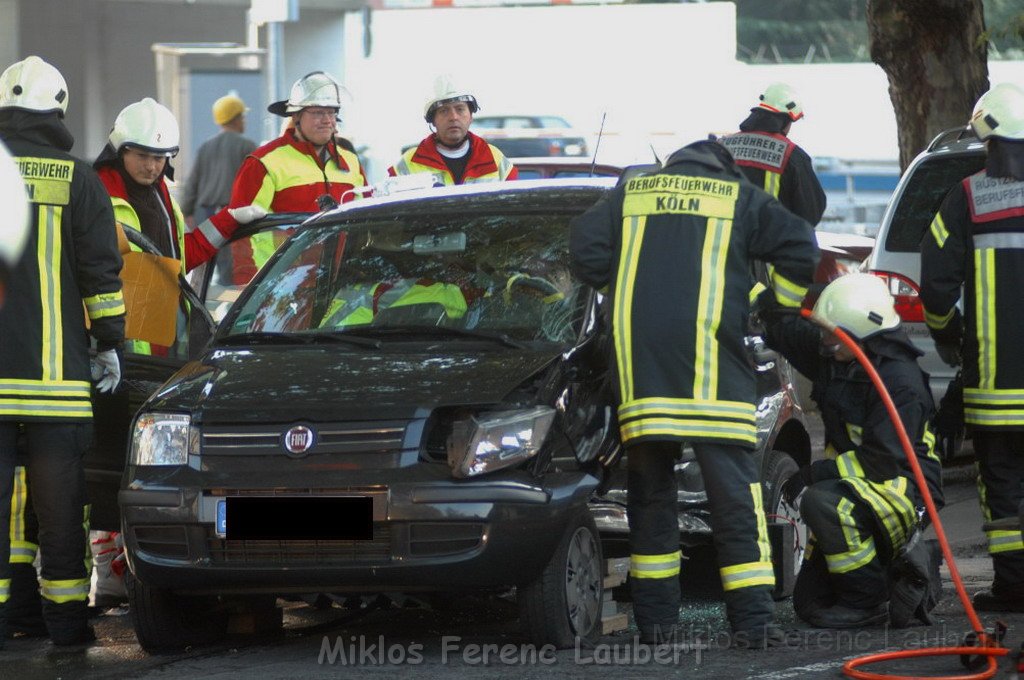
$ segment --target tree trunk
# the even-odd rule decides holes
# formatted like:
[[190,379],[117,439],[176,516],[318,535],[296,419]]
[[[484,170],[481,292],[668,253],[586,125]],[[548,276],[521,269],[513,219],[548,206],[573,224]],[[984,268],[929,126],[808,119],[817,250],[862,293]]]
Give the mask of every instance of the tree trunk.
[[987,44],[982,37],[985,30],[982,0],[868,0],[867,13],[871,59],[881,66],[888,76],[890,97],[895,110],[898,133],[901,171],[944,129],[966,125],[977,99],[989,88],[987,61]]

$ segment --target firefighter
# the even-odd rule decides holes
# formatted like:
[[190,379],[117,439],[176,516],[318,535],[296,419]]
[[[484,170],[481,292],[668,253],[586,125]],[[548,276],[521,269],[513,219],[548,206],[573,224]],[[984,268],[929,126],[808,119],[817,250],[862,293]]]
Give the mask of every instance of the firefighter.
[[[771,296],[762,293],[758,300],[759,314],[765,325],[767,344],[783,355],[813,383],[812,396],[819,408],[825,428],[826,458],[798,470],[781,488],[786,501],[798,508],[813,537],[794,591],[794,610],[805,622],[821,628],[853,628],[882,623],[889,619],[889,566],[913,537],[922,500],[886,406],[850,349],[800,316],[770,313],[778,307]],[[832,322],[856,340],[881,376],[912,442],[937,507],[942,507],[941,465],[934,449],[935,437],[928,424],[935,409],[927,378],[916,362],[922,353],[912,344],[902,327],[885,282],[873,275],[856,273],[840,277],[824,288],[813,311]],[[896,620],[904,626],[907,617],[896,612]]]
[[772,624],[774,576],[756,459],[755,378],[744,343],[749,308],[750,260],[755,259],[773,263],[772,288],[782,306],[798,307],[812,278],[818,257],[812,227],[747,181],[724,146],[712,141],[700,141],[676,151],[658,174],[627,179],[571,224],[570,247],[574,269],[581,280],[600,290],[608,285],[619,392],[618,419],[628,462],[628,510],[631,550],[630,576],[635,618],[641,641],[657,644],[675,635],[680,603],[680,550],[674,469],[683,442],[693,442],[706,486],[727,611],[736,646],[763,647],[781,642],[782,632]]
[[804,112],[798,96],[792,87],[784,83],[772,83],[760,94],[758,104],[750,110],[750,114],[740,125],[740,132],[722,137],[719,141],[728,148],[749,180],[776,198],[786,207],[812,225],[818,225],[826,206],[826,197],[813,168],[812,160],[804,150],[789,139],[788,134],[793,123],[803,118]]
[[[67,83],[56,68],[33,55],[7,68],[0,77],[0,136],[19,165],[31,204],[32,228],[26,251],[34,255],[22,258],[12,273],[5,303],[0,313],[0,454],[0,526],[7,526],[11,519],[15,458],[19,429],[24,433],[28,484],[39,526],[42,608],[48,634],[56,645],[82,644],[95,639],[88,622],[89,578],[84,557],[87,545],[88,515],[82,458],[92,439],[90,377],[97,382],[98,391],[113,392],[122,378],[118,353],[124,334],[124,305],[119,274],[121,266],[111,206],[102,186],[87,164],[67,154],[74,142],[62,121],[68,105]],[[11,532],[0,530],[0,625],[6,626],[10,580]],[[89,335],[97,342],[96,368],[90,370]]]
[[124,107],[116,118],[107,143],[93,165],[110,196],[116,220],[124,227],[139,231],[155,244],[162,255],[180,261],[182,275],[212,258],[238,225],[266,215],[257,205],[233,210],[234,220],[222,227],[215,227],[208,219],[191,232],[187,230],[182,212],[168,188],[167,179],[173,180],[174,172],[169,160],[179,152],[179,126],[172,111],[148,97]]
[[[962,363],[964,419],[978,457],[980,495],[994,571],[991,588],[974,595],[974,607],[982,611],[1024,611],[1024,536],[1016,519],[1024,496],[1024,367],[1018,351],[1024,343],[1024,327],[1020,322],[1019,295],[1024,286],[1024,90],[1012,84],[1000,84],[987,91],[978,101],[969,124],[986,148],[986,168],[958,183],[944,199],[921,243],[921,296],[927,324],[941,357],[953,367]],[[956,306],[963,286],[963,315]]]
[[388,170],[389,176],[404,175],[424,172],[435,174],[435,184],[452,185],[517,179],[518,171],[499,149],[469,131],[473,116],[480,107],[474,95],[456,85],[448,75],[440,75],[435,80],[433,93],[427,100],[424,111],[424,118],[432,132],[418,146],[405,152],[400,160]]
[[[366,177],[357,155],[337,143],[336,130],[342,106],[343,87],[330,75],[316,70],[300,78],[293,84],[288,99],[275,102],[267,106],[270,113],[292,119],[281,136],[256,149],[243,162],[236,176],[227,208],[215,214],[209,221],[222,231],[232,229],[241,223],[234,210],[259,207],[266,213],[281,212],[316,212],[356,198],[355,190],[367,185]],[[250,238],[251,256],[246,265],[235,263],[234,282],[246,283],[273,253],[278,244],[273,232],[265,232]]]

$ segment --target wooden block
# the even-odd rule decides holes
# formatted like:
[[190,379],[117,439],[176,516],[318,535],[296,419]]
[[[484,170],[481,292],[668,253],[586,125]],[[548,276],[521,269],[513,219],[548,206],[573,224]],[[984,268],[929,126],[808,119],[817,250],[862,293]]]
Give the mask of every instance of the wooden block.
[[602,630],[602,635],[606,635],[612,633],[624,630],[628,628],[628,613],[621,613],[610,617],[602,618],[601,622]]
[[613,600],[609,600],[602,603],[602,619],[609,618],[618,614],[619,612],[618,607],[618,603]]
[[629,573],[630,559],[628,558],[610,558],[605,560],[604,575],[608,576],[621,574],[624,578]]
[[626,575],[609,575],[604,577],[603,582],[603,586],[606,592],[610,592],[610,589],[622,585],[626,579]]

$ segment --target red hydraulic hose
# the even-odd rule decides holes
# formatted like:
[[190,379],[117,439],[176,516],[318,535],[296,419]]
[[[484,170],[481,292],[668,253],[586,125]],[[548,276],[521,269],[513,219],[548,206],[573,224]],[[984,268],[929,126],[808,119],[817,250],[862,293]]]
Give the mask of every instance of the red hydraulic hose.
[[801,309],[801,315],[833,334],[851,351],[868,374],[876,390],[885,404],[900,440],[903,449],[925,503],[929,517],[933,525],[958,595],[977,639],[978,646],[944,647],[895,651],[867,655],[850,660],[842,668],[843,673],[850,677],[864,680],[913,679],[921,676],[902,676],[873,673],[857,669],[861,666],[900,659],[934,656],[966,655],[987,657],[986,669],[976,674],[951,676],[925,676],[932,679],[949,680],[983,680],[993,677],[999,669],[995,658],[1007,655],[1008,650],[1000,646],[998,640],[986,634],[981,623],[965,590],[932,498],[915,453],[897,410],[879,375],[858,344],[845,332],[826,319],[807,309]]

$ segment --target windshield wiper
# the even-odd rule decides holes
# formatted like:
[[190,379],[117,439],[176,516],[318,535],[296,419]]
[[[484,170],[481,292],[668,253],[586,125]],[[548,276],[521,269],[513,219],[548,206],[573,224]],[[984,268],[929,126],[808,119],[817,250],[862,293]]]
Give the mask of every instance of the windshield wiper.
[[295,332],[275,332],[271,333],[253,332],[230,334],[219,339],[218,344],[315,344],[319,342],[335,342],[379,349],[381,345],[379,340],[329,331],[299,333]]
[[397,326],[361,327],[358,332],[365,333],[378,333],[382,335],[393,335],[397,336],[420,335],[447,337],[459,337],[485,340],[499,343],[507,347],[518,349],[525,349],[525,345],[504,333],[478,330],[472,330],[442,326],[414,325]]

